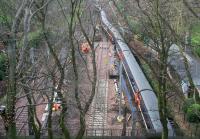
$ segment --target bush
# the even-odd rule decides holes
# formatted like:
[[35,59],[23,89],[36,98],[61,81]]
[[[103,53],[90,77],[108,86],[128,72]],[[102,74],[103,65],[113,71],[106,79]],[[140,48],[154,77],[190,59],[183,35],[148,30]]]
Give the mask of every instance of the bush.
[[187,113],[187,120],[192,123],[199,123],[200,121],[200,105],[198,104],[193,104],[188,108]]
[[3,80],[6,75],[6,63],[7,59],[5,54],[4,53],[0,53],[0,81]]
[[200,57],[200,23],[196,23],[198,24],[193,25],[191,32],[191,40],[192,46],[193,44],[192,50],[194,53],[195,54]]
[[192,47],[194,48],[192,49],[194,53],[195,54],[200,57],[200,46],[194,46],[196,47]]
[[0,12],[0,24],[5,24],[3,25],[10,23],[12,21],[10,17],[6,15],[2,15],[4,14]]
[[183,113],[187,113],[188,108],[193,104],[195,103],[193,98],[190,98],[186,99],[186,100],[183,105],[182,110],[185,112]]
[[194,24],[191,31],[191,41],[192,45],[196,45],[194,46],[199,45],[200,45],[200,23],[196,23],[198,24]]
[[43,34],[41,30],[37,30],[37,31],[29,33],[29,46],[31,47],[35,47],[36,48],[37,46],[38,48],[43,39]]

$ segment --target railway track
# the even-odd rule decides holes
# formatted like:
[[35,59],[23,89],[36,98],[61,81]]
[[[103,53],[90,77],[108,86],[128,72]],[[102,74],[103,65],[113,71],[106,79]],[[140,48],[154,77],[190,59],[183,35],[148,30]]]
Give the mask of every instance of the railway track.
[[[20,108],[16,110],[16,115],[15,119],[16,123],[16,131],[17,135],[21,135],[19,136],[24,135],[22,136],[27,135],[29,135],[28,117],[28,103],[26,97],[25,100],[24,99],[22,100],[25,101],[25,103],[23,102],[23,107],[20,107]],[[39,96],[38,94],[36,97],[36,104],[38,103],[41,98],[40,94]]]
[[[27,105],[26,107],[22,107],[17,110],[16,113],[15,122],[16,120],[16,129],[17,135],[28,135],[28,110]],[[25,105],[29,104],[27,103],[27,101]]]
[[104,42],[100,44],[99,52],[96,59],[97,59],[97,68],[98,70],[97,77],[98,82],[97,83],[96,93],[92,103],[91,108],[90,115],[88,123],[88,129],[89,129],[87,133],[88,136],[101,136],[106,134],[103,130],[105,127],[106,129],[107,115],[107,95],[108,81],[108,77],[107,73],[108,69],[108,48],[109,48],[107,44],[109,44],[106,42]]

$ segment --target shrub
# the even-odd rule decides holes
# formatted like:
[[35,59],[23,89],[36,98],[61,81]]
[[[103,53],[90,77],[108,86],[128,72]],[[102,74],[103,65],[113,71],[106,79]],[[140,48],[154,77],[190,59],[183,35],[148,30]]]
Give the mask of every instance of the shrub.
[[196,23],[198,24],[194,24],[191,31],[191,42],[193,46],[192,49],[194,53],[195,54],[200,57],[200,23]]
[[37,31],[29,33],[29,46],[32,47],[36,47],[34,48],[39,47],[40,43],[41,43],[43,38],[43,34],[41,30],[37,30]]
[[5,76],[6,72],[6,60],[7,62],[6,55],[4,53],[0,53],[0,81],[3,80],[6,75]]
[[200,46],[196,46],[192,49],[194,53],[195,54],[200,57]]
[[187,113],[187,120],[192,123],[199,123],[200,121],[200,105],[198,104],[193,104],[188,108]]
[[193,98],[190,98],[186,99],[186,100],[183,105],[182,110],[185,112],[183,113],[187,113],[188,108],[193,104],[195,103]]

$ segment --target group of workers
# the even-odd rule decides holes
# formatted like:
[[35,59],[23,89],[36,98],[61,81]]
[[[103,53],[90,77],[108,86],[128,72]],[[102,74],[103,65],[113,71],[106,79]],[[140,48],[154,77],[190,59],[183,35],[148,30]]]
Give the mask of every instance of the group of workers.
[[54,103],[52,109],[53,111],[57,111],[61,109],[61,104],[58,103]]

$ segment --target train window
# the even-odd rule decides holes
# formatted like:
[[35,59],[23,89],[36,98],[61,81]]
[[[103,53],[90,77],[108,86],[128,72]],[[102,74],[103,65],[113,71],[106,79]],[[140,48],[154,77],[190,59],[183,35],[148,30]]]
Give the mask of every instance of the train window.
[[135,87],[136,89],[136,84],[134,80],[134,78],[133,80],[130,76],[129,78],[134,89]]

